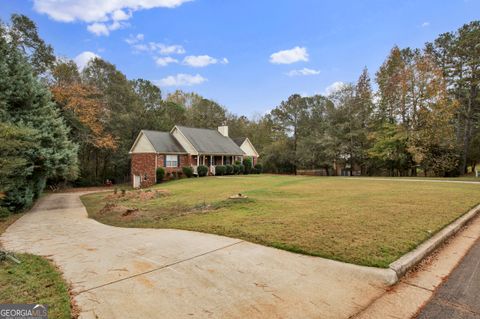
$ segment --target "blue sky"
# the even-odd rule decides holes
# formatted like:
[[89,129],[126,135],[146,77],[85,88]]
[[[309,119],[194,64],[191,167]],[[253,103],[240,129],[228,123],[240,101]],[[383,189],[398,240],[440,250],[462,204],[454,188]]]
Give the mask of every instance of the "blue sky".
[[38,0],[28,1],[0,0],[0,18],[5,21],[14,12],[27,15],[37,23],[42,37],[53,46],[57,55],[74,58],[80,63],[95,53],[114,64],[130,78],[143,78],[156,82],[165,94],[178,88],[187,91],[195,91],[222,104],[234,113],[248,115],[261,114],[274,107],[293,93],[307,94],[324,93],[335,83],[355,81],[363,68],[367,65],[372,78],[393,45],[419,47],[444,32],[455,30],[463,24],[480,18],[480,0],[418,1],[379,1],[249,0],[112,0]]

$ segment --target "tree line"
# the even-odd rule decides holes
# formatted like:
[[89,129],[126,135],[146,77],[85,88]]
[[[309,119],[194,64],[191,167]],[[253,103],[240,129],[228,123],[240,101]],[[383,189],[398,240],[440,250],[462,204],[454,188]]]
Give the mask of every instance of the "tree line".
[[351,169],[356,165],[364,175],[415,176],[421,174],[428,176],[455,176],[466,174],[476,166],[480,159],[480,21],[474,21],[464,25],[456,31],[442,34],[432,42],[426,43],[424,49],[393,47],[375,75],[376,91],[373,90],[368,70],[364,69],[356,83],[347,83],[328,96],[317,95],[306,97],[294,94],[264,117],[261,121],[269,123],[272,130],[267,144],[260,144],[266,171],[295,173],[298,168],[324,168],[327,173],[335,173],[332,169],[335,162]]
[[364,175],[415,175],[419,173],[438,176],[452,176],[466,173],[468,167],[474,167],[480,159],[480,99],[479,95],[480,63],[480,21],[470,22],[456,31],[443,34],[421,49],[394,47],[375,75],[373,85],[367,69],[363,70],[356,83],[348,83],[329,95],[302,96],[294,94],[266,114],[252,118],[231,113],[223,106],[198,94],[178,90],[165,96],[157,85],[145,79],[129,79],[114,65],[100,58],[92,59],[81,71],[72,60],[56,56],[52,47],[42,40],[33,21],[22,15],[12,15],[10,22],[0,24],[0,163],[0,205],[13,211],[28,207],[47,185],[67,181],[79,186],[100,185],[107,179],[119,183],[128,181],[130,174],[129,150],[140,129],[168,131],[176,124],[204,128],[215,128],[220,125],[228,124],[231,137],[248,136],[259,152],[265,171],[277,173],[296,173],[297,169],[323,169],[331,175],[334,163],[352,168],[356,165]]

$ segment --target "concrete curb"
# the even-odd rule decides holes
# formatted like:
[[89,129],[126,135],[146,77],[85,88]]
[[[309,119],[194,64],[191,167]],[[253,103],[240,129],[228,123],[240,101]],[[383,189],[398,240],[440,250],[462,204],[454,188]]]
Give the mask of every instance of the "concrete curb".
[[397,281],[409,270],[417,264],[424,258],[431,253],[450,237],[460,230],[463,226],[474,218],[480,211],[480,205],[477,206],[444,228],[432,237],[420,245],[412,251],[404,255],[389,265],[389,269],[393,270],[397,276]]

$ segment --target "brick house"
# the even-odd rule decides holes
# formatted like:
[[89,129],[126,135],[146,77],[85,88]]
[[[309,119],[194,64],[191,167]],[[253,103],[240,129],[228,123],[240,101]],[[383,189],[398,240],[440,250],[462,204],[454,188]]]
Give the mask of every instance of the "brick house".
[[156,183],[156,171],[157,167],[163,167],[167,173],[180,172],[183,166],[191,166],[196,174],[198,165],[208,166],[210,175],[215,175],[215,166],[231,164],[250,156],[255,165],[259,155],[248,138],[230,138],[228,134],[228,126],[221,126],[216,130],[185,127],[176,125],[168,132],[142,130],[137,137],[129,152],[131,156],[131,171],[132,183],[134,188],[151,186]]

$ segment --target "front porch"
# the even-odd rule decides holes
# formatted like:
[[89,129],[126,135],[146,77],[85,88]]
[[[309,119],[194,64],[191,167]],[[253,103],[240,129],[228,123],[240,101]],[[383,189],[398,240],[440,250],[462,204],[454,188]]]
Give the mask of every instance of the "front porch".
[[243,156],[233,155],[213,155],[201,154],[199,155],[192,155],[192,165],[195,175],[199,174],[198,173],[197,168],[201,165],[207,166],[209,169],[208,171],[209,175],[215,175],[215,167],[218,165],[233,165],[237,161],[243,162]]

